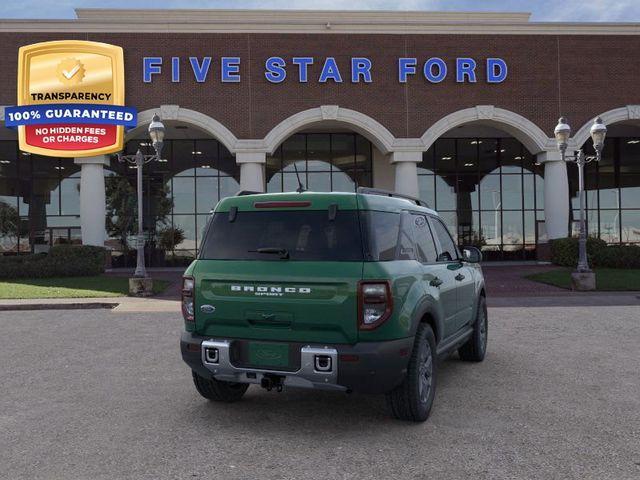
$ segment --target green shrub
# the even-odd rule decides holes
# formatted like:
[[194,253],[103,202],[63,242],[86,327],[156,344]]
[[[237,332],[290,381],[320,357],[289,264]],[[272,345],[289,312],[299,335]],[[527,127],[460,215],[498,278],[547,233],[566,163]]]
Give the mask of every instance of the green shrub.
[[640,268],[640,246],[632,245],[611,245],[594,255],[594,266],[600,267],[619,268]]
[[[587,242],[587,255],[590,267],[621,268],[640,268],[640,246],[628,245],[607,245],[605,241],[594,237],[588,237]],[[578,261],[578,238],[566,238],[551,240],[551,261],[555,264],[562,266],[575,267]]]
[[58,277],[87,276],[95,276],[104,272],[106,250],[102,247],[69,245],[58,245],[51,248],[48,254],[43,253],[19,256],[0,256],[0,278],[35,278]]

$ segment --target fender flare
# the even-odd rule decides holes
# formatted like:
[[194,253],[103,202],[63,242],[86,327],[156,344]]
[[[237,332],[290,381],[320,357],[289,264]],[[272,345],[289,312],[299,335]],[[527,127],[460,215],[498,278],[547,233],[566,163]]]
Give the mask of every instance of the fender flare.
[[433,320],[434,334],[436,337],[436,342],[438,343],[442,340],[442,336],[444,331],[444,322],[442,316],[442,312],[437,308],[436,303],[432,298],[425,296],[421,300],[416,307],[412,316],[411,325],[411,336],[415,336],[418,327],[425,315],[429,315]]

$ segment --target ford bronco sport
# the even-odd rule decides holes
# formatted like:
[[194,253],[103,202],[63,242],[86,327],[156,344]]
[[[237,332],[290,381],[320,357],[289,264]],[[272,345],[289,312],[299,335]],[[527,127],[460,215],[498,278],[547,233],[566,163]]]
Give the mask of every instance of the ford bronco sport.
[[478,362],[484,359],[487,342],[487,314],[480,252],[472,246],[459,250],[439,216],[420,201],[379,190],[359,189],[357,193],[310,193],[249,194],[226,198],[217,204],[206,230],[200,255],[186,270],[182,290],[182,308],[186,330],[181,337],[181,350],[184,361],[190,366],[197,391],[207,399],[226,402],[239,401],[251,383],[280,391],[285,386],[377,393],[385,393],[391,414],[400,419],[424,422],[430,413],[436,386],[437,360],[457,350],[463,360]]

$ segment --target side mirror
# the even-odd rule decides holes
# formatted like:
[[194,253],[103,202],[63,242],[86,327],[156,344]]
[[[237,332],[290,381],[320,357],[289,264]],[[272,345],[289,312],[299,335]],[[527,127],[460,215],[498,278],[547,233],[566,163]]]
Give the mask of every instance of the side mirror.
[[472,246],[466,246],[462,248],[463,259],[465,262],[474,263],[480,263],[482,260],[482,254],[480,250],[476,247]]

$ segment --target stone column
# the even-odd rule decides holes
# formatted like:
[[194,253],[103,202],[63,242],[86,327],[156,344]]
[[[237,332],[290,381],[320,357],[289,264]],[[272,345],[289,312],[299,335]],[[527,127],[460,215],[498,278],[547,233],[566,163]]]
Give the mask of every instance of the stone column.
[[569,189],[566,162],[562,161],[560,152],[551,151],[538,154],[537,158],[538,162],[544,164],[544,192],[545,214],[545,222],[547,233],[549,239],[566,238],[569,233],[568,229],[569,217]]
[[419,197],[419,191],[417,171],[417,164],[422,161],[422,151],[400,151],[391,153],[391,162],[395,168],[395,192],[415,197]]
[[106,207],[105,186],[103,166],[109,166],[109,158],[103,155],[101,156],[82,158],[76,158],[75,163],[81,166],[80,195],[80,212],[82,241],[83,245],[104,246],[105,238],[105,229]]
[[259,192],[264,192],[265,190],[264,168],[266,161],[266,154],[263,152],[236,152],[236,161],[240,166],[240,190]]

